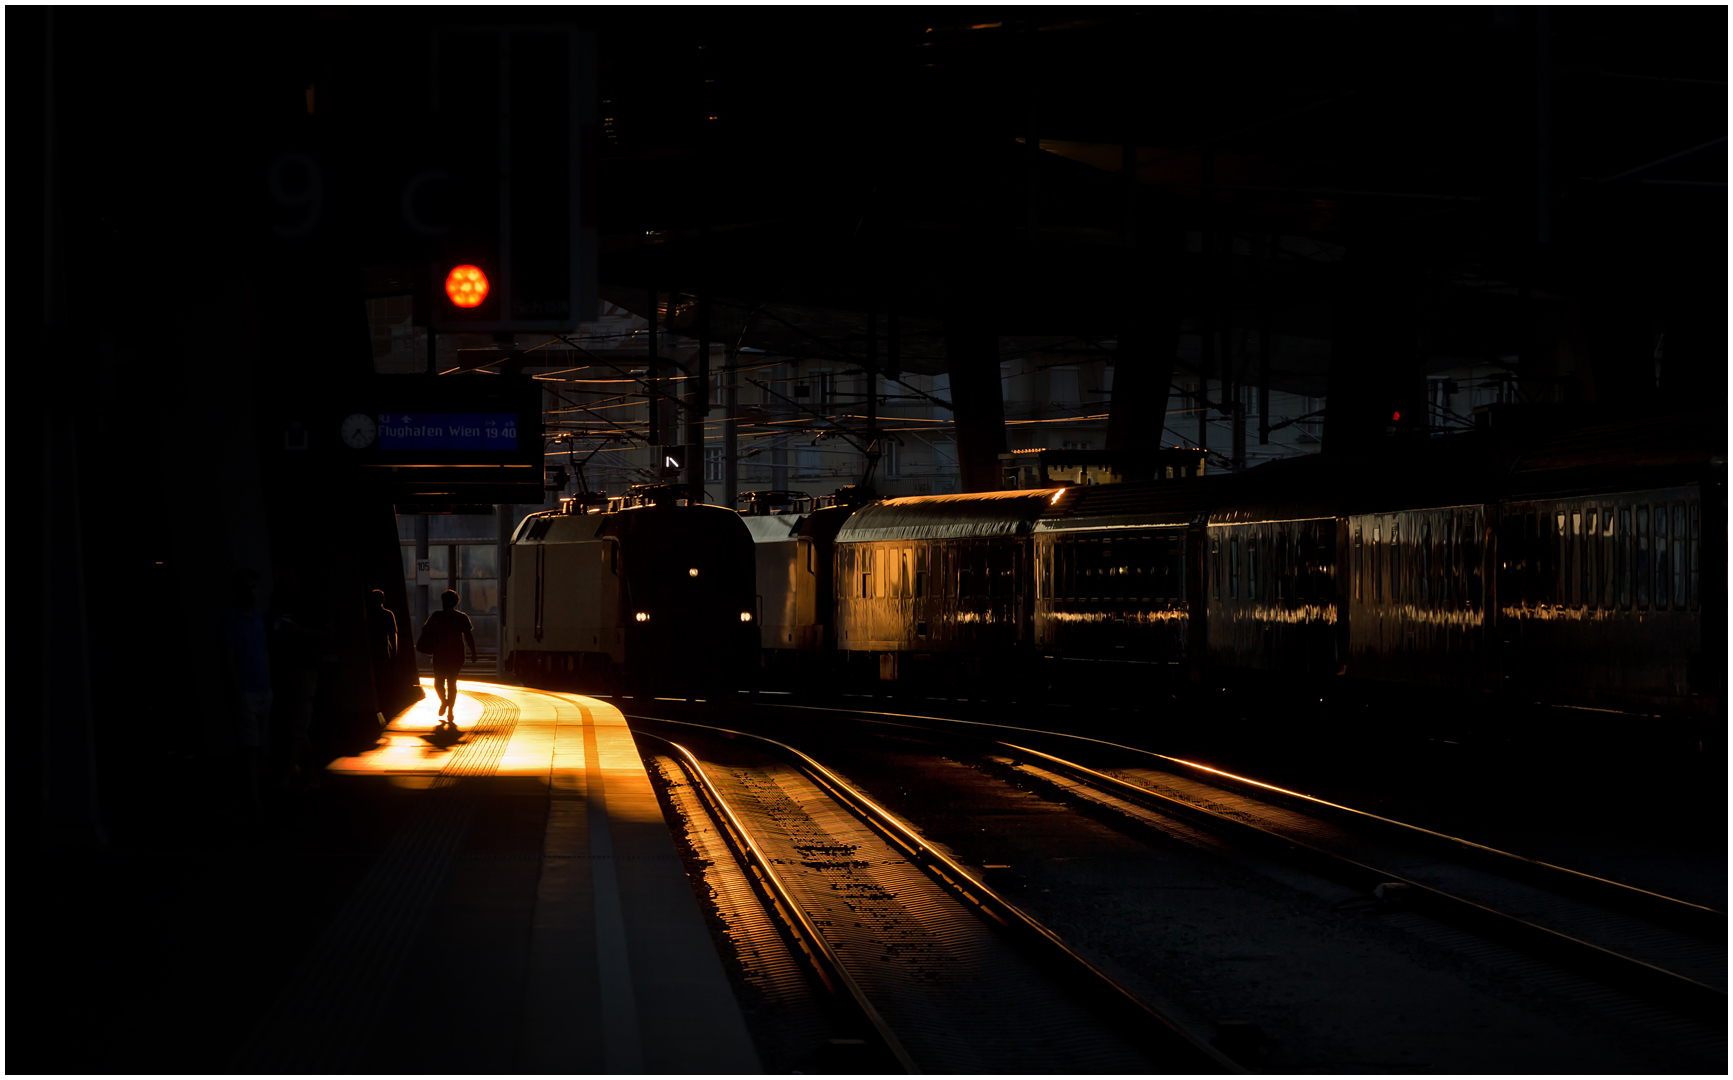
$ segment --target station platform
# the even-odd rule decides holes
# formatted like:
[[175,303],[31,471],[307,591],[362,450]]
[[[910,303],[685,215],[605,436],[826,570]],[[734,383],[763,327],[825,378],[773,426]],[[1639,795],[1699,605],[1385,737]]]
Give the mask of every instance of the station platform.
[[[594,698],[461,680],[454,725],[441,725],[429,679],[427,699],[391,720],[376,749],[328,764],[329,781],[392,786],[417,801],[238,1055],[234,1071],[280,1073],[404,1071],[571,1073],[747,1073],[760,1071],[755,1052],[628,727],[617,708]],[[478,1006],[502,1016],[491,1026],[499,1034],[517,1026],[516,1044],[453,1051]],[[437,1036],[449,1048],[408,1071],[404,1043]]]

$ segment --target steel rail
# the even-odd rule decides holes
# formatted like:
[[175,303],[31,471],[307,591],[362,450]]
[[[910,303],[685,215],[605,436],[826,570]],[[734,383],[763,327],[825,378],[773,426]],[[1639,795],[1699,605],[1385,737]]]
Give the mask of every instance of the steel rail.
[[[872,710],[762,702],[776,708],[809,710],[924,721],[1068,739],[1144,756],[1165,767],[1178,767],[1206,781],[1265,799],[1288,803],[1290,807],[1339,823],[1369,829],[1468,861],[1506,877],[1582,898],[1723,944],[1727,937],[1727,914],[1720,910],[1510,852],[1459,837],[1382,816],[1194,762],[1127,745],[1081,735],[952,718]],[[870,724],[890,721],[863,720]]]
[[1040,761],[1091,786],[1165,814],[1182,817],[1278,855],[1332,879],[1370,893],[1387,884],[1400,884],[1405,907],[1660,1002],[1703,1020],[1727,1022],[1727,992],[1682,975],[1506,913],[1318,847],[1272,829],[1237,819],[1028,747],[997,741],[998,746]]
[[698,728],[737,738],[751,739],[777,748],[824,790],[921,867],[941,885],[991,924],[1041,950],[1044,959],[1097,993],[1131,1023],[1132,1034],[1164,1058],[1173,1058],[1172,1072],[1244,1073],[1243,1068],[1107,975],[1042,924],[971,876],[957,863],[932,847],[901,821],[802,751],[766,736],[690,722],[627,714],[627,718]]
[[922,1072],[897,1037],[774,870],[770,859],[765,856],[689,749],[678,743],[650,732],[636,732],[671,746],[682,768],[694,780],[704,803],[741,864],[749,871],[754,887],[800,952],[809,969],[834,1002],[852,1009],[867,1024],[905,1073],[918,1075]]

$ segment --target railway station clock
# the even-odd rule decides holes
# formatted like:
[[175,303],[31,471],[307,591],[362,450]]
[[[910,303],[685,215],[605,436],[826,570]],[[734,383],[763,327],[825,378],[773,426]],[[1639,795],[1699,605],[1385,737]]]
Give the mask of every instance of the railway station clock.
[[364,449],[374,444],[377,436],[377,425],[373,416],[363,413],[355,413],[348,416],[341,424],[340,435],[345,445],[355,449]]

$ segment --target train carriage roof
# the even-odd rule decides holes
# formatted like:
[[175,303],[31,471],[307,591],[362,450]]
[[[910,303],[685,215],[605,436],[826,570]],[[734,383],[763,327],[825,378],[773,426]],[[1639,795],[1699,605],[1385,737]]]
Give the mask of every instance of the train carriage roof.
[[1509,470],[1503,492],[1508,496],[1565,493],[1580,490],[1649,487],[1698,479],[1706,467],[1725,460],[1727,440],[1726,413],[1713,408],[1662,417],[1640,417],[1571,427],[1546,437],[1525,450]]
[[1045,510],[1035,532],[1046,534],[1088,530],[1183,526],[1195,521],[1222,498],[1227,478],[1206,477],[1186,480],[1159,480],[1069,488]]
[[950,539],[1028,535],[1058,489],[1036,489],[933,496],[919,496],[886,500],[857,509],[836,535],[838,543],[910,539]]

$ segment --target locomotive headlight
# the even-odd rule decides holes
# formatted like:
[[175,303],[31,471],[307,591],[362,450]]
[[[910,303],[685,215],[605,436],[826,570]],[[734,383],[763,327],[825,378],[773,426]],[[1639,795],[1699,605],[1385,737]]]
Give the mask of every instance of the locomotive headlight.
[[697,568],[690,568],[688,571],[689,577],[695,578],[699,576],[699,572]]
[[752,621],[752,616],[750,612],[743,612],[740,613],[740,618],[741,622],[746,623]]
[[640,623],[644,623],[650,621],[650,615],[646,612],[637,612],[635,615],[635,620]]

